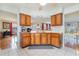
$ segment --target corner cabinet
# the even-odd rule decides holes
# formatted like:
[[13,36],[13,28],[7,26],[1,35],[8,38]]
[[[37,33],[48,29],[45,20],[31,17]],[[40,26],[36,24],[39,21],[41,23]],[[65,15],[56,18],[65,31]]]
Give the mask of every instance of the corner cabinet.
[[51,25],[54,26],[61,26],[62,24],[62,13],[58,13],[58,14],[51,16]]
[[60,34],[56,33],[52,33],[51,36],[51,45],[58,47],[61,47],[61,38]]
[[31,16],[24,14],[21,13],[20,16],[20,25],[23,26],[31,26]]
[[31,40],[31,34],[29,33],[21,33],[21,38],[20,43],[22,48],[25,47],[29,46],[31,43],[30,44]]

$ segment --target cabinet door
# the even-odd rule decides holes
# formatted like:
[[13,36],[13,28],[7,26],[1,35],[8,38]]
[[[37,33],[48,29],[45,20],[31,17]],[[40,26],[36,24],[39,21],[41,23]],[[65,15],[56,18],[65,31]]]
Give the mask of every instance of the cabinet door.
[[47,37],[48,44],[50,44],[51,40],[50,42],[51,38],[51,33],[49,33],[48,32]]
[[20,14],[20,24],[21,26],[25,26],[26,22],[25,21],[25,15],[24,14]]
[[31,16],[27,15],[26,16],[26,26],[30,26],[31,24]]
[[46,33],[42,33],[41,36],[41,44],[47,44],[47,34]]
[[30,45],[30,37],[23,37],[22,40],[22,47],[25,47]]
[[51,40],[51,45],[58,47],[62,46],[61,45],[60,36],[59,34],[53,34]]
[[54,15],[52,16],[51,17],[51,24],[52,26],[56,26],[56,16]]
[[0,41],[2,38],[2,34],[0,32]]
[[35,44],[38,44],[36,45],[40,44],[40,33],[36,33],[35,36]]
[[35,43],[35,34],[33,33],[31,33],[31,45],[34,45]]
[[58,25],[58,26],[62,25],[62,13],[58,13],[60,14],[56,14],[56,25]]

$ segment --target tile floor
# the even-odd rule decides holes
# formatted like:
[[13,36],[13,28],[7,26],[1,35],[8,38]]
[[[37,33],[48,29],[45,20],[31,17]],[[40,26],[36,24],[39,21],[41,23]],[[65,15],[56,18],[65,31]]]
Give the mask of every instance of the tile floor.
[[28,46],[27,48],[23,48],[22,50],[22,48],[16,49],[10,49],[12,48],[0,50],[0,56],[76,56],[77,55],[75,51],[73,49],[69,48],[63,48],[57,49],[59,48],[47,49],[28,49]]
[[[10,42],[9,43],[8,41],[9,45],[8,47],[4,49],[0,49],[0,56],[77,56],[78,55],[75,50],[74,50],[70,48],[66,48],[68,47],[63,48],[63,47],[59,49],[54,47],[50,49],[29,49],[29,47],[23,48],[17,47],[17,41],[18,41],[16,36],[13,36],[9,38],[11,38]],[[3,42],[4,42],[4,41],[3,40]]]

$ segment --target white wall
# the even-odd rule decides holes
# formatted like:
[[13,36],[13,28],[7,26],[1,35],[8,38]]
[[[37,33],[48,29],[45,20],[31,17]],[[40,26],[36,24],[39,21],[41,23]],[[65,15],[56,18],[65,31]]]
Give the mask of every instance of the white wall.
[[0,10],[0,31],[3,31],[8,30],[9,32],[9,29],[3,29],[3,27],[2,23],[5,22],[12,22],[13,27],[17,27],[17,15],[9,12],[3,11]]
[[49,18],[45,18],[37,17],[33,18],[32,16],[31,20],[32,24],[37,24],[44,23],[48,23],[46,22],[50,23],[51,20],[49,16]]
[[79,11],[79,7],[78,9],[79,5],[78,3],[76,4],[71,5],[73,6],[69,6],[65,8],[64,9],[64,14],[68,14],[71,13],[78,11]]
[[0,19],[0,33],[2,30],[2,21]]
[[[42,18],[39,17],[35,18],[30,19],[32,20],[32,24],[36,24],[47,23],[51,24],[51,18],[50,17],[48,18]],[[61,30],[63,30],[62,26],[51,26],[51,31],[57,33],[63,33],[63,31]]]
[[3,20],[13,21],[17,21],[17,15],[9,12],[0,10],[0,18],[5,19]]

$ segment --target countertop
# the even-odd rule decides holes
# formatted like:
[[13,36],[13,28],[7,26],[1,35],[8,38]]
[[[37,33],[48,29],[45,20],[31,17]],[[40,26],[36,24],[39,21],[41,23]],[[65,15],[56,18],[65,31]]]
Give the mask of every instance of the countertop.
[[[27,32],[30,33],[61,33],[63,32],[59,32],[47,31],[30,31],[32,32]],[[26,32],[20,32],[22,33],[28,33],[25,31]]]

